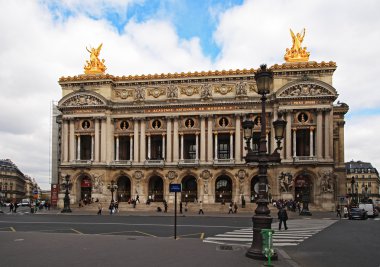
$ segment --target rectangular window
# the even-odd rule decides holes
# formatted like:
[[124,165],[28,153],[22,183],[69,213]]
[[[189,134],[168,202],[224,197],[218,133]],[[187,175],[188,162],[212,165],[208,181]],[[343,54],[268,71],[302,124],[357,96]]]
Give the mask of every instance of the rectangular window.
[[91,136],[89,135],[81,135],[80,138],[80,160],[91,160],[91,151],[92,149],[91,144],[92,144],[91,140]]

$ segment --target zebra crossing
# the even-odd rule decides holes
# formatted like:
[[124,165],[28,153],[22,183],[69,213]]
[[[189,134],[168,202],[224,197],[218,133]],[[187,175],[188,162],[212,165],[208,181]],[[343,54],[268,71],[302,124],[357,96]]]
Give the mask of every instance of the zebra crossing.
[[[290,246],[295,246],[299,244],[308,238],[316,234],[337,221],[338,220],[320,219],[314,219],[310,220],[300,219],[294,220],[288,220],[287,222],[288,230],[284,230],[278,231],[278,223],[273,223],[271,228],[275,230],[273,237],[273,247]],[[252,243],[252,239],[253,233],[252,228],[244,228],[221,234],[218,234],[214,236],[205,238],[202,242],[229,245],[234,245],[245,246],[250,247]]]

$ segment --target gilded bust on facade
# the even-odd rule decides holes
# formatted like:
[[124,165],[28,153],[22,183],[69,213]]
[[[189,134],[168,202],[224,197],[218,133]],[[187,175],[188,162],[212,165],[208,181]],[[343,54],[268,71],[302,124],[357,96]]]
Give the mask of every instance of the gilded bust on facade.
[[284,59],[288,62],[306,62],[310,59],[309,58],[310,53],[306,51],[306,47],[302,47],[302,43],[305,35],[305,29],[300,33],[294,34],[292,30],[290,28],[290,31],[292,39],[293,44],[291,49],[286,48],[286,55],[285,53]]
[[106,68],[106,67],[104,64],[105,60],[104,59],[100,60],[99,59],[98,57],[100,53],[101,47],[102,49],[102,44],[100,44],[98,48],[91,48],[91,50],[89,50],[86,46],[86,50],[90,53],[90,61],[86,61],[87,65],[84,66],[84,73],[87,74],[102,74],[105,72]]

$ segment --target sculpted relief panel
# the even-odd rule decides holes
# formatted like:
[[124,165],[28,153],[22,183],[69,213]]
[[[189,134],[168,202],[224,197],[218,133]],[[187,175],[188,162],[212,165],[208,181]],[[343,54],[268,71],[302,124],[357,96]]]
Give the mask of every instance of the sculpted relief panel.
[[76,95],[66,100],[62,105],[67,107],[70,106],[87,106],[100,105],[104,105],[105,103],[103,101],[96,97],[91,95],[82,94],[80,95]]
[[325,96],[330,95],[328,96],[334,95],[333,93],[319,85],[311,83],[302,83],[293,86],[283,91],[279,96],[279,97],[283,97],[304,96]]

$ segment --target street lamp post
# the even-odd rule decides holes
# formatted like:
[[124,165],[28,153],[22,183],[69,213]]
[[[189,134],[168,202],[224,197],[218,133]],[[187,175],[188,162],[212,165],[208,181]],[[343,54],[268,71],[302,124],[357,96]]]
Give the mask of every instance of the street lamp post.
[[[268,176],[267,174],[268,164],[273,163],[280,163],[281,161],[280,155],[278,151],[282,149],[281,144],[281,140],[283,139],[286,123],[282,118],[282,114],[278,113],[279,117],[273,124],[275,132],[275,138],[277,141],[277,147],[272,154],[267,153],[266,142],[266,110],[265,112],[267,98],[273,78],[273,73],[269,70],[267,70],[266,65],[261,65],[255,76],[258,92],[261,96],[261,105],[262,109],[261,116],[261,129],[258,154],[251,149],[250,140],[253,136],[254,121],[246,120],[243,123],[243,132],[247,145],[247,154],[245,159],[249,166],[252,163],[258,163],[259,174],[258,175],[258,181],[259,185],[258,190],[258,194],[257,207],[255,211],[255,215],[252,217],[253,225],[253,238],[251,248],[247,251],[246,256],[255,259],[267,259],[263,253],[261,229],[271,229],[271,225],[273,219],[270,215],[270,211],[268,207]],[[277,254],[273,254],[272,259],[277,259]]]
[[354,192],[355,194],[354,188],[355,182],[355,178],[356,177],[352,176],[351,183],[351,206],[353,205],[354,201]]
[[110,184],[109,183],[107,187],[111,192],[111,203],[114,203],[114,196],[113,194],[115,190],[117,190],[118,187],[114,180],[112,180]]
[[65,191],[64,203],[64,207],[61,212],[62,213],[68,213],[72,212],[70,208],[70,203],[69,190],[70,186],[71,188],[70,175],[66,175],[64,180],[62,182],[63,187],[64,185]]

